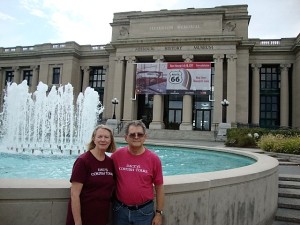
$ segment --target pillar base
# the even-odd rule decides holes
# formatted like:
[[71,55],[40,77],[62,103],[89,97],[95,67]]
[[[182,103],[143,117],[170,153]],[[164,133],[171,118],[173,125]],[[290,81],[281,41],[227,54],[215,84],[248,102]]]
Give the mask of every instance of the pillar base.
[[151,122],[149,125],[149,129],[164,129],[165,127],[164,123],[162,122]]
[[180,124],[179,130],[193,130],[193,127],[191,123],[184,122]]

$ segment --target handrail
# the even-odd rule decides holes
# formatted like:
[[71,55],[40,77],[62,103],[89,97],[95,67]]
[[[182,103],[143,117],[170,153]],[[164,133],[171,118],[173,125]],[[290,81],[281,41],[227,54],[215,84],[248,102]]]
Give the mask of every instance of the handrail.
[[117,131],[118,129],[118,134],[122,131],[124,124],[123,120],[121,120],[119,124],[118,122]]

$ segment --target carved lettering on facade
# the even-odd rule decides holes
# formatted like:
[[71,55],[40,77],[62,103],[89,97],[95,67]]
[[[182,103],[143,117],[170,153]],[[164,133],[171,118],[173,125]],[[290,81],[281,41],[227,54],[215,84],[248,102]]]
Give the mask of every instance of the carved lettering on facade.
[[155,51],[155,48],[153,47],[139,47],[135,48],[135,51],[145,52],[150,51]]
[[198,45],[193,47],[195,48],[193,49],[202,50],[209,49],[209,50],[213,49],[213,46],[211,45]]
[[170,26],[150,26],[149,29],[153,31],[169,30],[174,30],[174,26],[172,25],[168,25]]
[[177,25],[173,25],[157,26],[151,26],[150,25],[149,30],[154,31],[159,31],[176,30],[184,30],[201,29],[203,25],[204,24],[179,24]]
[[187,25],[177,25],[177,29],[180,30],[185,29],[183,30],[190,29],[200,29],[201,27],[201,25],[197,24],[189,24]]
[[165,50],[173,51],[176,50],[174,51],[178,50],[182,50],[182,46],[165,46]]
[[178,51],[195,50],[213,50],[214,48],[214,46],[212,45],[197,45],[195,46],[166,46],[162,47],[146,46],[138,47],[134,48],[134,51],[137,52],[151,52],[159,50],[168,51]]

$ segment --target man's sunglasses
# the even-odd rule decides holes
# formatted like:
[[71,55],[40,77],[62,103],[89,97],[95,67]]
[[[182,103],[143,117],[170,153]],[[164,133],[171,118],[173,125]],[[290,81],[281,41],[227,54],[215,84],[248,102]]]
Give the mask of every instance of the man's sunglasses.
[[128,137],[133,138],[137,138],[135,137],[141,138],[145,136],[145,134],[143,133],[130,133],[129,132]]

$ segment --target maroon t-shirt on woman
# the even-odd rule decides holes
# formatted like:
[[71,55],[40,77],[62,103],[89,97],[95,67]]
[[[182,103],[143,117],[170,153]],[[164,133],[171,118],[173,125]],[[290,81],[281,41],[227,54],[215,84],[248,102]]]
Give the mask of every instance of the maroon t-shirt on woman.
[[[104,161],[100,161],[95,158],[89,150],[87,152],[79,156],[74,163],[71,177],[70,182],[78,182],[83,184],[82,190],[80,196],[81,209],[81,213],[82,221],[83,225],[105,225],[108,223],[109,217],[110,202],[115,183],[114,178],[114,169],[112,159],[106,155]],[[71,199],[69,202],[67,218],[66,225],[74,225],[74,221],[71,208]]]

